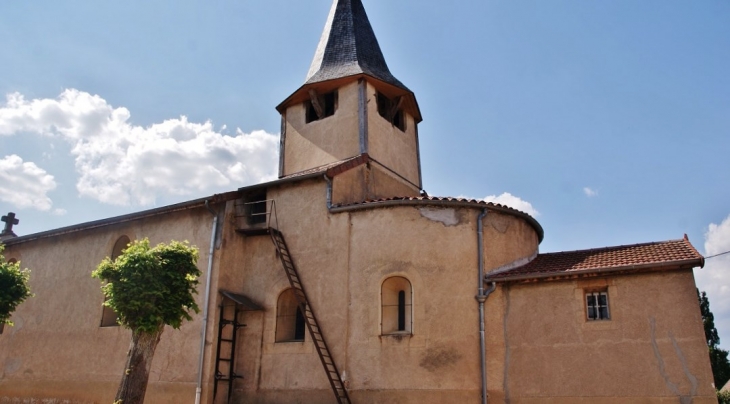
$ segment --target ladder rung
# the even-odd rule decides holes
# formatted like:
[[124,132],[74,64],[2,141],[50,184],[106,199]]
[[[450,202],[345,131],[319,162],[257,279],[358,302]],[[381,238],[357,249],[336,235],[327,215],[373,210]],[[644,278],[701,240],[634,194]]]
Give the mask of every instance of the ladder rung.
[[318,323],[309,303],[300,278],[298,274],[291,255],[285,242],[283,234],[280,230],[273,228],[269,228],[269,233],[275,246],[284,270],[295,293],[300,308],[305,308],[302,313],[307,324],[316,349],[324,368],[326,374],[330,382],[339,404],[351,404],[347,391],[341,378],[321,332],[321,328]]

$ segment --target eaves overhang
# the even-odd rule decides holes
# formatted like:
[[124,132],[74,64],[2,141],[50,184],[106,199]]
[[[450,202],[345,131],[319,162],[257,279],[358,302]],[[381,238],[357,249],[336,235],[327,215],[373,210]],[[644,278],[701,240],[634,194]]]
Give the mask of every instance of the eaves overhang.
[[376,77],[365,73],[360,73],[328,80],[311,83],[306,83],[299,88],[277,106],[276,109],[280,114],[284,114],[287,108],[293,105],[302,103],[310,98],[308,90],[312,89],[322,94],[330,92],[349,83],[364,79],[370,83],[386,96],[390,98],[394,98],[400,96],[404,97],[403,107],[405,111],[412,115],[417,123],[422,122],[423,118],[415,95],[411,90],[391,84]]
[[366,210],[398,206],[433,206],[455,208],[485,209],[506,214],[520,218],[526,221],[535,231],[538,237],[538,243],[542,243],[544,236],[544,231],[539,222],[527,213],[499,204],[495,204],[491,202],[479,201],[471,199],[421,196],[423,197],[407,197],[389,198],[344,205],[336,205],[330,208],[330,212],[335,213],[351,211]]
[[529,283],[549,281],[561,281],[586,278],[592,278],[611,275],[626,275],[630,274],[660,271],[681,270],[692,269],[697,267],[704,268],[704,258],[694,258],[692,259],[681,260],[666,262],[654,262],[622,266],[586,269],[556,273],[546,273],[518,274],[510,276],[490,276],[490,274],[485,275],[484,281],[488,283]]
[[42,232],[22,236],[5,240],[1,243],[7,246],[15,245],[31,241],[63,235],[112,225],[157,216],[174,212],[204,207],[207,201],[210,204],[216,204],[239,198],[239,191],[226,192],[228,193],[217,194],[207,197],[134,213],[93,221],[78,224]]

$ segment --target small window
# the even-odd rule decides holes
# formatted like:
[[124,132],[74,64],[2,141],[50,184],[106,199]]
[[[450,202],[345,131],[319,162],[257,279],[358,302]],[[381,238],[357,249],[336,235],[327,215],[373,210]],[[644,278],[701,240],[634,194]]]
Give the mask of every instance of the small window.
[[587,320],[592,321],[609,320],[610,316],[608,300],[608,291],[599,291],[597,292],[586,292],[586,304]]
[[10,264],[14,264],[17,263],[17,260],[14,258],[12,258],[8,260],[9,265]]
[[[310,94],[311,99],[305,102],[306,114],[306,123],[308,123],[326,118],[327,117],[334,115],[337,108],[338,99],[337,92],[335,91],[323,95],[319,95],[314,92]],[[315,102],[316,102],[322,110],[318,112]]]
[[382,321],[381,326],[381,331],[383,335],[394,334],[408,334],[412,333],[412,291],[410,282],[406,278],[400,277],[392,277],[385,280],[382,285],[381,297],[382,301],[381,310]]
[[[109,327],[118,326],[118,314],[114,310],[107,306],[103,306],[102,317],[100,327]],[[123,252],[128,246],[131,242],[129,238],[125,235],[120,237],[115,244],[110,258],[115,261]]]
[[284,291],[279,297],[277,304],[277,312],[276,333],[275,342],[300,342],[305,340],[305,319],[294,289],[291,288]]
[[400,105],[402,98],[398,97],[394,101],[380,93],[377,93],[377,99],[378,113],[385,119],[387,120],[394,126],[405,133],[406,127],[406,122],[405,115]]
[[268,202],[266,199],[266,190],[264,190],[255,194],[251,194],[247,199],[248,201],[246,204],[247,210],[248,224],[251,225],[266,224],[268,216],[267,213]]

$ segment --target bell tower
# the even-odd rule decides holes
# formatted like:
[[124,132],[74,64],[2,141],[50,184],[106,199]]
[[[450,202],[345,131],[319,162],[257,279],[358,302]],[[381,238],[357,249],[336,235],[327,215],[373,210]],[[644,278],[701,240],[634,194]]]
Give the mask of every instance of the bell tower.
[[[422,119],[414,93],[391,74],[369,21],[361,0],[334,0],[322,35],[304,84],[277,107],[282,117],[279,176],[281,178],[360,156],[367,158],[369,170],[378,170],[378,174],[398,183],[401,194],[416,194],[422,188],[417,127]],[[383,197],[382,192],[367,195]]]

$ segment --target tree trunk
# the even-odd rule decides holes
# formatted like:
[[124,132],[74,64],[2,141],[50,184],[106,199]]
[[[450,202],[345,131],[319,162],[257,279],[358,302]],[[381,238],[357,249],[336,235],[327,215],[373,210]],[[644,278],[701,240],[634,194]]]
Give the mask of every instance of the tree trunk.
[[133,332],[132,341],[128,355],[124,374],[115,398],[115,404],[143,404],[153,357],[153,356],[164,328],[160,326],[159,330],[152,333],[138,332]]

